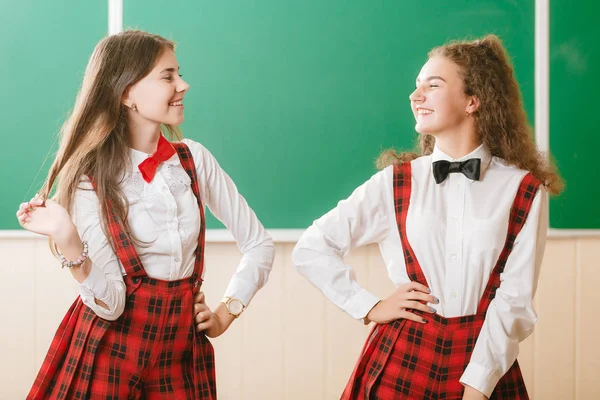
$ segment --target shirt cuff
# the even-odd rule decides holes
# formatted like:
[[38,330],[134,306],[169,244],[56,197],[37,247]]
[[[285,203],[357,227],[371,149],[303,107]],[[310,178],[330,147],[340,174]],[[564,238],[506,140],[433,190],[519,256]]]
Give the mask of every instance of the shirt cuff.
[[468,364],[468,365],[459,381],[464,385],[467,385],[483,393],[488,399],[490,397],[501,377],[502,376],[497,376],[496,372],[472,362]]
[[225,297],[229,297],[234,298],[242,302],[242,303],[247,308],[252,299],[259,289],[257,286],[239,277],[234,276],[231,280],[225,292]]
[[361,289],[360,291],[350,297],[347,301],[343,308],[349,315],[356,319],[364,319],[372,308],[380,301],[380,299],[365,289]]

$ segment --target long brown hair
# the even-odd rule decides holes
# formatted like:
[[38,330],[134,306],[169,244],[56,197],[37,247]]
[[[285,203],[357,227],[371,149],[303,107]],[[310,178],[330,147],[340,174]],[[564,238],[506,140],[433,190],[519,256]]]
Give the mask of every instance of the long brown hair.
[[[518,168],[529,171],[544,183],[549,193],[556,194],[561,192],[564,185],[553,164],[538,149],[533,140],[532,130],[528,124],[519,88],[510,59],[500,39],[494,35],[487,35],[481,39],[472,41],[455,41],[433,49],[428,53],[429,58],[440,56],[448,59],[458,65],[464,85],[465,95],[478,97],[480,104],[479,108],[473,115],[476,121],[476,128],[479,141],[487,146],[492,155],[502,159]],[[432,154],[435,143],[435,137],[421,133],[416,151],[399,153],[393,150],[387,150],[382,153],[377,161],[377,167],[382,168],[390,164],[409,161],[419,156]]]
[[[128,203],[120,188],[120,184],[130,163],[127,108],[122,104],[123,95],[129,87],[150,73],[163,52],[168,49],[174,50],[175,46],[173,42],[154,34],[135,30],[129,30],[103,39],[96,46],[88,62],[82,84],[77,96],[73,110],[60,131],[60,145],[55,159],[51,166],[46,180],[39,193],[42,199],[49,198],[55,185],[54,199],[67,210],[71,210],[75,192],[78,188],[83,176],[92,176],[101,209],[100,221],[105,234],[109,237],[107,227],[108,217],[107,200],[111,205],[111,210],[122,224],[134,242],[139,243],[133,236],[127,221]],[[162,127],[171,138],[181,139],[181,133],[175,126]]]

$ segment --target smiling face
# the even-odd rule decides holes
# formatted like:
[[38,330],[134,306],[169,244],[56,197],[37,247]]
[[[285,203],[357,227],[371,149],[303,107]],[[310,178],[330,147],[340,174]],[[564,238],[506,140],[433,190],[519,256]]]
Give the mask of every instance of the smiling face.
[[422,68],[416,81],[416,88],[410,96],[411,106],[416,122],[415,128],[418,133],[436,136],[448,131],[454,131],[461,127],[468,118],[467,112],[472,113],[477,109],[476,99],[464,93],[464,84],[460,74],[459,66],[448,59],[440,56],[434,56],[427,61]]
[[129,87],[124,102],[130,108],[135,105],[136,112],[130,113],[130,117],[135,117],[138,124],[148,123],[169,125],[176,126],[182,123],[184,119],[184,112],[183,99],[189,87],[179,74],[179,66],[173,50],[165,48],[153,69],[143,78]]

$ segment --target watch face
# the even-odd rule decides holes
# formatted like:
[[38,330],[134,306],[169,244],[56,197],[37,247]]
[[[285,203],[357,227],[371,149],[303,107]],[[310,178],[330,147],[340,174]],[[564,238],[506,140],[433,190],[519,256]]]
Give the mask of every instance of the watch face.
[[236,315],[240,314],[243,310],[243,305],[240,301],[236,299],[232,299],[229,303],[229,309],[231,313]]

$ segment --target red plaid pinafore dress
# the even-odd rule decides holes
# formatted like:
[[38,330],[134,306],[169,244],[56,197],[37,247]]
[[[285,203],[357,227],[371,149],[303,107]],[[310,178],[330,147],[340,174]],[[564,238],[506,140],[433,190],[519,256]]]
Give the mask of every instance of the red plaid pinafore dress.
[[[372,399],[388,400],[401,399],[462,399],[464,388],[459,380],[468,364],[477,339],[485,319],[486,312],[500,284],[500,277],[518,234],[526,221],[533,200],[540,183],[530,172],[522,180],[511,209],[507,236],[504,247],[491,274],[476,314],[458,317],[446,318],[436,314],[432,315],[414,311],[429,320],[425,325],[409,320],[397,320],[387,324],[376,325],[370,335],[341,398],[345,400]],[[428,286],[425,276],[407,238],[406,231],[406,221],[411,192],[411,163],[404,163],[394,167],[394,201],[397,223],[404,253],[407,271],[412,281]],[[503,399],[519,400],[529,399],[518,363],[516,361],[500,380],[490,398],[494,400]]]
[[110,217],[109,228],[114,248],[127,274],[124,278],[127,290],[127,298],[124,313],[115,321],[108,321],[100,318],[78,298],[69,310],[58,329],[27,399],[36,399],[216,399],[215,366],[213,347],[204,334],[196,332],[193,320],[194,295],[199,289],[202,279],[205,230],[205,220],[193,158],[187,146],[182,143],[173,143],[178,153],[182,166],[191,178],[193,191],[200,210],[201,222],[193,276],[172,282],[151,278],[146,274],[136,250],[114,215]]

